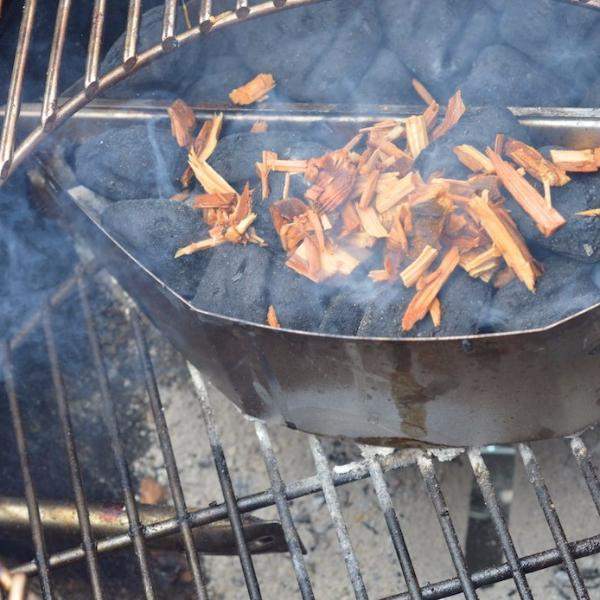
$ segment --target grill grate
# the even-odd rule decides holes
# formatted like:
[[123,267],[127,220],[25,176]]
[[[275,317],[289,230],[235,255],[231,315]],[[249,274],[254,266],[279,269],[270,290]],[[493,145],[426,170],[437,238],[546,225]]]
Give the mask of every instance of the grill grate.
[[[339,550],[346,564],[349,579],[356,598],[368,598],[359,563],[341,509],[336,488],[369,477],[374,487],[408,591],[394,596],[394,600],[439,599],[462,593],[467,598],[477,598],[477,588],[512,578],[520,598],[533,598],[526,575],[562,563],[566,567],[575,597],[584,599],[590,597],[575,560],[600,552],[600,535],[572,542],[567,540],[532,447],[523,443],[518,448],[526,471],[557,547],[523,557],[518,556],[502,513],[490,473],[480,449],[468,450],[469,462],[490,514],[506,559],[505,563],[469,574],[457,534],[436,473],[435,461],[423,450],[417,460],[418,468],[435,511],[456,572],[456,577],[426,585],[419,584],[384,474],[404,466],[400,453],[379,455],[364,447],[364,459],[332,470],[320,441],[315,436],[308,436],[317,475],[285,483],[266,424],[255,422],[255,429],[271,485],[270,489],[237,498],[233,486],[207,391],[201,374],[189,364],[191,384],[197,395],[224,499],[223,503],[196,510],[187,509],[171,440],[171,434],[164,415],[153,366],[138,310],[123,292],[125,313],[132,328],[152,416],[157,430],[177,517],[145,526],[141,524],[124,449],[125,445],[110,394],[106,368],[90,303],[87,280],[99,276],[97,269],[93,266],[79,266],[73,276],[60,287],[41,310],[30,318],[16,335],[2,346],[4,377],[23,478],[35,555],[32,561],[17,566],[12,572],[38,576],[43,598],[53,598],[52,571],[59,566],[85,561],[93,598],[105,598],[98,566],[99,555],[133,545],[145,598],[157,597],[145,545],[148,540],[177,532],[182,536],[197,598],[207,598],[206,580],[191,533],[192,528],[228,518],[231,522],[249,598],[260,598],[261,594],[250,551],[244,539],[241,515],[271,506],[278,510],[301,597],[314,598],[311,580],[303,557],[302,546],[290,509],[290,501],[322,491],[339,543]],[[52,315],[62,302],[77,294],[85,320],[87,337],[103,405],[103,414],[118,470],[130,532],[95,541],[90,525],[88,503],[84,494],[67,398],[62,380],[52,325]],[[35,484],[31,476],[28,451],[10,355],[38,328],[42,329],[46,340],[56,401],[66,447],[82,540],[82,545],[48,556]],[[600,483],[583,440],[576,435],[570,441],[571,452],[586,482],[596,508],[600,509]]]

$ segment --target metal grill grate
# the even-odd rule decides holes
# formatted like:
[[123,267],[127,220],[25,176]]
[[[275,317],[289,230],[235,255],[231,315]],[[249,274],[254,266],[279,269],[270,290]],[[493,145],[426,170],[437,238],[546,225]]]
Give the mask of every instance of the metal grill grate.
[[[13,569],[12,574],[38,575],[44,598],[53,598],[52,571],[63,565],[85,561],[93,598],[105,598],[98,563],[99,555],[133,545],[146,598],[156,597],[146,544],[149,540],[178,532],[182,536],[197,598],[207,598],[206,581],[192,535],[193,528],[227,518],[231,524],[249,598],[260,598],[261,594],[252,556],[244,537],[241,515],[271,506],[277,507],[301,598],[314,598],[309,574],[303,556],[302,547],[290,509],[290,501],[322,491],[339,543],[339,550],[345,562],[350,583],[357,598],[367,598],[367,590],[339,502],[337,487],[369,477],[373,485],[408,591],[394,596],[396,600],[445,598],[461,593],[467,598],[477,598],[477,588],[512,578],[520,598],[533,598],[526,575],[562,563],[566,568],[575,598],[590,598],[575,560],[600,552],[600,534],[573,542],[567,539],[532,448],[524,443],[517,448],[557,547],[519,558],[504,518],[488,467],[479,449],[470,449],[468,455],[472,470],[494,525],[506,562],[475,572],[468,572],[460,542],[437,476],[435,461],[423,450],[417,460],[418,468],[435,511],[456,572],[455,578],[424,585],[418,583],[410,552],[404,540],[401,522],[394,508],[384,473],[402,468],[401,452],[382,456],[366,450],[363,459],[333,470],[319,440],[307,435],[317,474],[297,481],[285,482],[265,424],[255,421],[255,429],[271,484],[271,488],[246,496],[236,497],[205,384],[201,374],[189,364],[190,383],[197,395],[225,502],[197,510],[187,508],[154,370],[138,310],[126,296],[125,310],[134,337],[153,419],[168,474],[168,481],[176,511],[176,517],[148,525],[141,524],[131,478],[124,451],[125,445],[110,394],[106,368],[88,295],[86,280],[99,276],[94,267],[81,267],[57,290],[40,312],[32,316],[12,339],[2,345],[2,355],[6,389],[22,471],[35,557]],[[95,541],[90,523],[90,509],[83,490],[72,425],[54,338],[52,315],[62,302],[77,294],[85,317],[87,337],[104,410],[103,414],[118,470],[130,532]],[[80,546],[49,555],[45,545],[39,502],[31,469],[20,404],[24,399],[17,398],[11,355],[39,327],[46,340],[58,413],[66,446],[82,541]],[[584,442],[576,436],[570,440],[571,450],[600,515],[600,483]]]

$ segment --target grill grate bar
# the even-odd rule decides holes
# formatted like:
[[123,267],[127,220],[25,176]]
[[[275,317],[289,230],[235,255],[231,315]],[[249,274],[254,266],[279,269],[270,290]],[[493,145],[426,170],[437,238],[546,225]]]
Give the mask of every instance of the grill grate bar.
[[105,17],[106,4],[106,0],[95,0],[92,17],[92,21],[84,81],[84,86],[85,92],[88,97],[92,97],[97,93],[99,86],[99,76],[100,56]]
[[237,17],[241,19],[247,17],[250,11],[248,4],[248,0],[236,0],[236,13]]
[[130,0],[127,19],[126,32],[123,54],[123,61],[124,67],[128,70],[132,68],[137,61],[137,47],[139,35],[139,31],[141,16],[141,0]]
[[42,125],[47,129],[51,127],[56,117],[57,104],[58,84],[63,55],[69,16],[71,7],[71,0],[60,0],[59,6],[57,10],[56,22],[48,68],[47,73],[45,90],[43,100],[41,119]]
[[477,595],[467,569],[463,553],[444,497],[431,459],[423,454],[417,458],[417,462],[421,475],[425,483],[428,494],[433,504],[449,551],[460,581],[462,586],[462,590],[467,600],[473,600],[477,599]]
[[135,554],[138,561],[145,596],[150,600],[155,598],[154,588],[148,562],[145,541],[142,534],[143,528],[140,521],[130,474],[127,464],[120,432],[116,416],[116,408],[109,390],[108,378],[99,342],[97,329],[89,302],[88,294],[85,281],[80,277],[79,282],[79,295],[84,315],[86,329],[95,368],[98,378],[100,393],[104,410],[104,421],[108,430],[115,459],[120,478],[129,525],[129,530],[132,538]]
[[303,556],[301,543],[291,513],[287,498],[285,483],[283,481],[267,429],[263,422],[256,420],[255,424],[256,434],[258,438],[266,467],[269,475],[271,486],[287,544],[290,551],[293,566],[302,598],[307,599],[314,599],[314,594]]
[[141,367],[157,433],[166,468],[168,481],[176,511],[178,524],[183,537],[188,563],[190,567],[197,596],[203,600],[208,598],[203,574],[201,569],[190,526],[187,508],[167,424],[163,410],[155,376],[141,324],[140,318],[135,310],[130,308],[127,313],[132,324]]
[[163,48],[167,51],[174,49],[177,45],[175,35],[177,12],[177,0],[164,0],[164,6],[163,27],[161,39]]
[[205,426],[207,433],[226,507],[238,550],[243,573],[247,589],[252,599],[261,599],[261,594],[252,559],[245,542],[240,512],[230,476],[229,471],[214,420],[213,412],[209,402],[208,395],[202,375],[195,367],[188,363],[188,367],[194,387],[197,393]]
[[9,403],[13,429],[15,436],[21,471],[23,479],[25,496],[32,533],[32,539],[35,551],[35,562],[44,600],[49,600],[53,597],[49,569],[49,562],[40,515],[37,495],[31,473],[27,445],[19,403],[17,398],[9,343],[3,342],[0,350],[2,355],[2,366],[4,374],[6,392]]
[[[553,548],[518,559],[524,573],[531,573],[561,564],[563,560],[558,549]],[[422,592],[424,600],[439,600],[463,593],[460,580],[456,577],[424,586]],[[510,579],[512,575],[510,564],[504,563],[497,566],[487,568],[472,574],[471,579],[477,588]],[[583,558],[600,552],[600,534],[588,538],[569,543],[570,550],[574,558]],[[410,600],[410,596],[406,593],[385,598],[385,600]]]
[[416,576],[412,562],[389,491],[387,484],[384,478],[383,470],[378,456],[369,460],[369,473],[371,477],[375,491],[387,525],[397,557],[398,557],[411,600],[421,600],[422,597],[419,584]]
[[505,556],[510,566],[513,578],[518,591],[521,598],[528,599],[533,598],[531,591],[518,558],[513,541],[500,508],[495,490],[490,478],[490,473],[482,457],[481,452],[477,449],[471,449],[469,452],[469,459],[471,463],[472,469],[492,519]]
[[519,444],[519,449],[528,478],[535,490],[537,498],[557,547],[568,573],[570,581],[577,598],[587,600],[589,596],[577,565],[570,550],[566,537],[548,490],[531,447],[527,444]]
[[199,23],[201,32],[206,33],[212,28],[212,0],[201,0],[200,10],[199,15]]
[[310,435],[310,443],[316,468],[321,482],[321,486],[330,515],[335,527],[340,546],[356,599],[364,599],[368,597],[359,566],[341,509],[326,456],[320,442],[315,436]]
[[578,465],[584,477],[589,490],[592,497],[598,513],[600,516],[600,484],[596,470],[589,456],[588,450],[582,439],[578,436],[574,436],[571,440],[571,449],[576,459]]
[[99,599],[103,598],[102,585],[101,587],[96,546],[93,537],[89,517],[89,512],[85,496],[80,466],[75,444],[71,419],[61,372],[52,325],[51,310],[50,306],[46,306],[42,318],[42,323],[51,370],[54,389],[58,410],[58,414],[65,443],[72,486],[74,493],[83,546],[86,557],[93,597]]
[[20,111],[25,70],[28,56],[37,4],[37,0],[26,0],[20,28],[8,96],[6,114],[0,139],[0,178],[7,177],[12,161],[14,152],[17,123]]

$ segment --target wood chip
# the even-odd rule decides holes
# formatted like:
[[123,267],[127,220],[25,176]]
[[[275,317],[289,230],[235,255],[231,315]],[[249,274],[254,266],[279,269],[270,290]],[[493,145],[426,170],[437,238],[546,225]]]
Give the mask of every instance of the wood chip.
[[534,265],[530,257],[524,254],[522,247],[522,240],[515,239],[518,234],[511,230],[499,216],[485,196],[475,196],[470,203],[470,211],[485,230],[496,247],[502,254],[503,258],[529,290],[533,292],[535,288],[536,274]]
[[378,212],[383,213],[407,199],[410,194],[415,190],[416,186],[415,179],[412,173],[399,178],[395,173],[383,173],[378,178],[375,202],[375,207]]
[[190,190],[184,190],[184,191],[173,194],[169,199],[172,201],[177,202],[182,202],[186,200],[190,197]]
[[504,144],[504,153],[517,164],[524,168],[528,174],[545,184],[553,186],[565,186],[570,180],[564,169],[561,168],[545,158],[538,150],[520,141],[512,139],[507,139]]
[[551,149],[550,152],[553,163],[560,168],[568,172],[595,172],[599,170],[600,166],[597,155],[594,149],[574,150],[567,150]]
[[428,245],[427,245],[413,262],[400,273],[400,277],[406,287],[413,287],[435,260],[439,254],[438,250]]
[[422,115],[415,116],[407,117],[405,124],[409,151],[413,159],[417,158],[423,149],[427,147],[429,143],[429,138],[427,128],[427,123]]
[[193,143],[192,148],[198,160],[203,161],[208,160],[216,148],[222,128],[223,120],[223,113],[219,113],[209,120],[205,121]]
[[269,305],[266,322],[268,325],[274,328],[281,328],[275,309],[273,305]]
[[171,128],[171,132],[177,143],[181,147],[188,148],[192,142],[193,133],[196,126],[196,119],[193,111],[190,106],[181,99],[176,99],[167,110],[170,120]]
[[460,120],[466,111],[466,108],[463,102],[461,92],[459,89],[449,101],[444,118],[440,124],[432,131],[431,140],[435,140],[441,137],[450,131]]
[[594,208],[596,209],[591,209],[582,211],[575,213],[576,215],[586,217],[600,217],[600,208]]
[[527,212],[543,235],[548,238],[567,222],[564,217],[553,208],[548,206],[546,202],[536,189],[507,162],[489,148],[485,152],[492,162],[502,183],[521,207]]
[[516,276],[514,272],[510,267],[507,267],[498,272],[498,273],[494,279],[493,285],[496,289],[500,289],[504,287],[514,280]]
[[248,105],[266,99],[267,95],[276,85],[274,78],[271,74],[261,73],[253,79],[245,84],[233,90],[229,95],[230,100],[235,104],[240,105]]
[[436,297],[431,304],[429,310],[429,314],[432,320],[433,324],[435,328],[439,328],[441,324],[442,316],[442,308],[440,300]]
[[402,329],[405,331],[410,331],[418,321],[422,320],[428,313],[432,304],[439,293],[443,286],[452,274],[459,263],[460,254],[457,248],[452,247],[445,255],[439,266],[425,281],[424,287],[416,293],[407,308],[402,320]]
[[199,209],[214,208],[222,208],[231,206],[235,201],[238,195],[234,193],[225,194],[221,193],[213,193],[211,194],[205,194],[194,196],[194,207]]
[[389,235],[387,230],[383,226],[376,211],[373,207],[368,207],[363,209],[358,206],[355,207],[363,228],[368,235],[378,238],[385,238]]
[[259,120],[254,122],[250,130],[251,133],[264,133],[268,131],[268,125],[267,121],[261,120]]
[[493,174],[495,171],[493,164],[487,156],[472,146],[467,144],[463,144],[453,148],[453,152],[461,163],[474,172],[483,172],[489,174]]
[[418,95],[423,100],[425,104],[430,105],[436,103],[435,99],[421,82],[416,79],[412,79],[412,83],[413,87]]
[[188,162],[193,171],[196,178],[203,187],[206,192],[210,194],[214,193],[227,194],[236,194],[235,189],[218,173],[206,162],[199,159],[192,148],[189,155]]
[[216,247],[217,246],[226,242],[225,238],[219,239],[208,238],[207,239],[192,243],[177,250],[174,258],[181,258],[179,257],[190,255],[196,252]]
[[368,208],[372,201],[375,196],[377,190],[377,186],[380,174],[378,170],[373,170],[369,175],[363,191],[359,202],[359,206],[362,210]]

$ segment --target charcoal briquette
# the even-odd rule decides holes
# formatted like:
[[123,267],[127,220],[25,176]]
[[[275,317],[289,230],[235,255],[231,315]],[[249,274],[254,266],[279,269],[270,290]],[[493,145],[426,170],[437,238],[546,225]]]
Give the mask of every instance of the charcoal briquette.
[[102,214],[102,224],[111,235],[148,269],[175,291],[187,298],[193,297],[205,266],[214,251],[210,249],[176,259],[174,255],[179,248],[208,237],[208,228],[203,222],[199,213],[188,206],[168,200],[143,199],[119,202],[108,206]]
[[104,197],[115,200],[148,198],[172,195],[176,190],[175,183],[184,171],[186,164],[186,151],[177,146],[168,126],[158,125],[154,122],[149,122],[145,125],[135,125],[130,127],[109,129],[83,142],[75,152],[75,167],[78,179],[81,183]]
[[575,99],[573,86],[568,82],[519,51],[504,45],[493,45],[485,48],[478,54],[469,73],[461,86],[466,102],[477,105],[487,104],[501,106],[529,106],[550,105],[559,106],[568,105]]
[[400,60],[395,53],[386,48],[381,48],[351,96],[356,103],[397,103],[402,102],[419,105],[420,101],[413,89],[412,82],[413,75],[409,70]]
[[419,0],[406,0],[399,6],[397,0],[382,0],[379,4],[379,10],[388,45],[411,71],[435,94],[441,97],[447,93],[449,84],[455,80],[457,66],[450,61],[452,49],[475,10],[475,3],[470,0],[457,0],[450,2],[446,0],[430,0],[426,3]]
[[545,272],[537,281],[535,294],[531,292],[517,279],[496,292],[487,317],[489,329],[493,331],[515,331],[549,326],[600,301],[600,289],[594,285],[592,266],[555,255],[547,258],[543,261]]
[[225,244],[217,248],[208,262],[198,285],[192,304],[200,309],[238,319],[242,319],[257,323],[265,323],[269,304],[267,287],[270,281],[273,255],[269,249],[260,247],[254,244]]
[[332,292],[331,287],[325,283],[318,284],[297,273],[285,265],[282,259],[275,261],[269,284],[269,303],[274,306],[279,321],[282,327],[307,331],[315,331],[319,326],[326,308],[328,299]]

